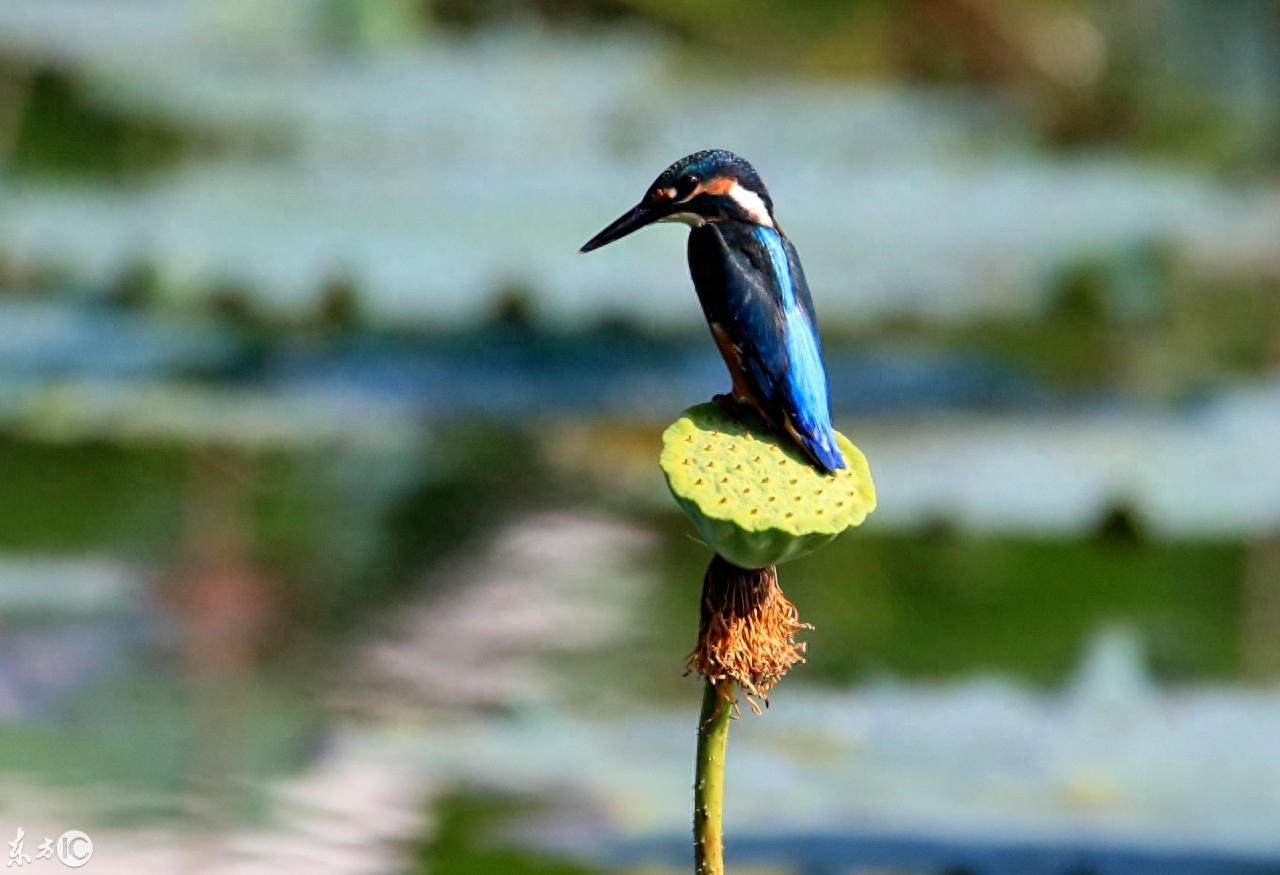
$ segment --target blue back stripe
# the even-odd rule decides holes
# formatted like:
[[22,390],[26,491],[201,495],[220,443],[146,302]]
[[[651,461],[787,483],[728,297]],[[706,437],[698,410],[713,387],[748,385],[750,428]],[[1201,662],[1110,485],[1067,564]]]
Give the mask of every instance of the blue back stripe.
[[812,437],[825,437],[831,426],[827,385],[820,354],[816,330],[797,301],[790,262],[777,232],[771,228],[760,226],[755,229],[756,235],[768,252],[782,297],[787,354],[790,361],[790,371],[786,378],[799,409],[790,412],[800,430]]
[[783,299],[784,307],[788,312],[797,308],[794,286],[792,280],[790,264],[780,238],[774,229],[763,226],[757,226],[754,231],[757,237],[765,247],[770,257],[775,274],[778,279]]

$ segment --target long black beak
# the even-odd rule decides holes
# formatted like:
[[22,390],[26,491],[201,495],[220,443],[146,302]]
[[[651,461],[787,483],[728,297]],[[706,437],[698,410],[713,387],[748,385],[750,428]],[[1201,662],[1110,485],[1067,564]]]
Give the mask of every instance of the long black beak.
[[616,220],[592,238],[580,248],[580,253],[586,253],[622,238],[662,217],[662,212],[642,204],[637,206]]

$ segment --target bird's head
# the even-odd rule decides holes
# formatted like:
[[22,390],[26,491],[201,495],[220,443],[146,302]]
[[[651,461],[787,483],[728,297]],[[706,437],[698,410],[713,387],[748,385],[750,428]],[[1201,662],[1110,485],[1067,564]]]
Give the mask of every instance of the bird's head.
[[695,227],[710,222],[733,220],[774,227],[773,205],[765,186],[752,166],[745,160],[726,150],[706,150],[684,157],[667,168],[652,184],[639,204],[611,224],[581,247],[581,252],[589,252],[621,238],[649,224],[664,221],[680,221]]

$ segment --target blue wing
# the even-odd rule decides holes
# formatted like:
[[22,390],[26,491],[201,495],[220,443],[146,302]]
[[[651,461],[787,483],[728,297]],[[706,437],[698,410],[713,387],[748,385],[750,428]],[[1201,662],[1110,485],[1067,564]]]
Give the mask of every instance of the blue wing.
[[[694,283],[708,321],[724,353],[727,340],[741,373],[735,375],[735,385],[744,381],[756,405],[773,424],[787,429],[813,459],[828,471],[846,467],[833,433],[827,384],[811,299],[795,249],[778,231],[767,227],[722,223],[696,228],[689,237],[689,261]],[[732,371],[735,364],[726,353]]]

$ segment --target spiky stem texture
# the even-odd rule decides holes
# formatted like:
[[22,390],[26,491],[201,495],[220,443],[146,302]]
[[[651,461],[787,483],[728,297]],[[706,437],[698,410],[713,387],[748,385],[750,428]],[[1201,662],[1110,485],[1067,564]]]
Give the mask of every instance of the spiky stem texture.
[[725,765],[729,727],[733,706],[732,682],[706,680],[697,737],[694,801],[694,849],[695,875],[724,875],[722,817]]

